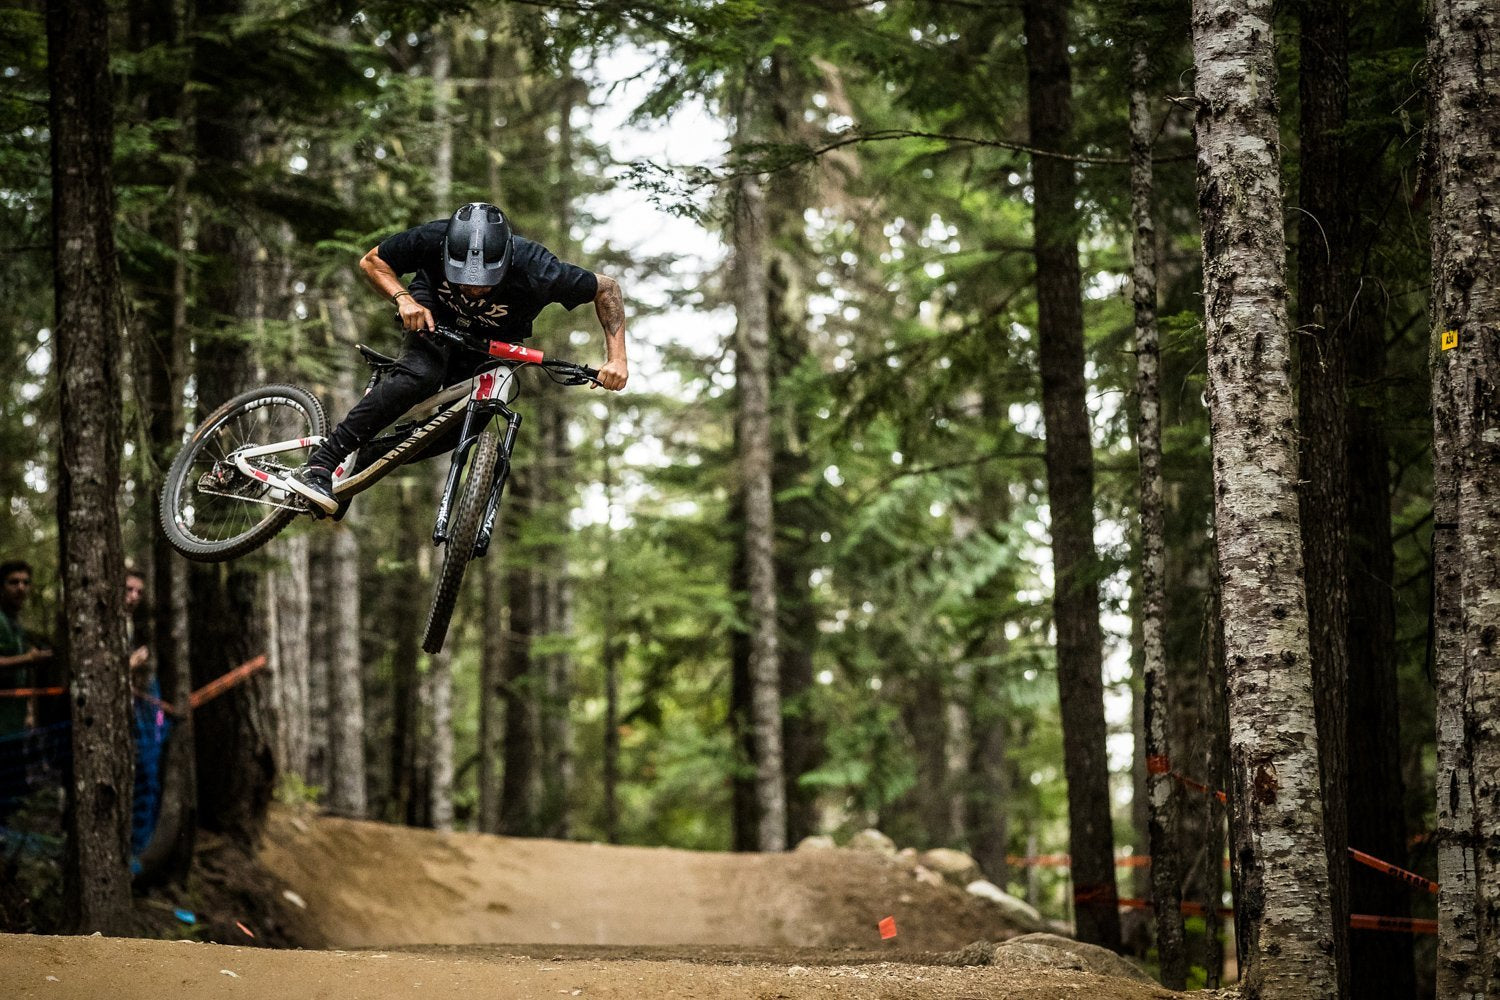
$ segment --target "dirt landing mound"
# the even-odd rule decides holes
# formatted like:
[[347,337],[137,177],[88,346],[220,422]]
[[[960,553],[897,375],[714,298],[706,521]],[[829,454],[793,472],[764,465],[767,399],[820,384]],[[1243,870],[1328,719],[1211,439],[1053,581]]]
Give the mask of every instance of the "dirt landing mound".
[[530,956],[488,955],[476,948],[458,954],[359,952],[283,952],[213,945],[118,939],[0,936],[0,981],[8,998],[59,1000],[141,1000],[233,998],[291,1000],[355,997],[366,1000],[451,1000],[456,997],[503,997],[507,1000],[557,1000],[558,996],[602,1000],[813,1000],[948,1000],[985,997],[994,1000],[1167,1000],[1180,996],[1148,984],[1030,965],[947,968],[892,962],[861,964],[774,964],[638,958],[587,958],[577,953],[565,960],[540,949]]
[[[853,851],[833,850],[775,855],[708,853],[439,832],[279,812],[273,814],[260,860],[307,903],[307,914],[331,947],[383,947],[418,944],[487,944],[521,942],[548,945],[722,945],[740,947],[885,948],[892,951],[949,951],[978,940],[1000,940],[1016,934],[994,906],[955,887],[920,880],[910,861]],[[876,924],[893,914],[900,935],[882,944]]]

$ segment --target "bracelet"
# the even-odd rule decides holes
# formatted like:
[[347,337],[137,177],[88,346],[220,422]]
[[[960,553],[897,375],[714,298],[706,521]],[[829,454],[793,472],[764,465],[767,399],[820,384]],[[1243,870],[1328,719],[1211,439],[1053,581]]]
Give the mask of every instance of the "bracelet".
[[404,288],[399,291],[391,295],[391,301],[394,303],[398,302],[400,296],[405,295],[411,296],[413,294]]

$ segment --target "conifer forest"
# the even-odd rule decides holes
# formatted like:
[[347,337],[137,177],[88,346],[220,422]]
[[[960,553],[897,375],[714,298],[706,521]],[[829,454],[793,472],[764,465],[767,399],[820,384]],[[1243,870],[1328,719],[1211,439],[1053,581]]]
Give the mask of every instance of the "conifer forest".
[[15,0],[0,9],[0,493],[0,994],[25,997],[410,996],[1163,997],[1183,991],[1248,1000],[1485,1000],[1500,991],[1500,3],[1469,0]]

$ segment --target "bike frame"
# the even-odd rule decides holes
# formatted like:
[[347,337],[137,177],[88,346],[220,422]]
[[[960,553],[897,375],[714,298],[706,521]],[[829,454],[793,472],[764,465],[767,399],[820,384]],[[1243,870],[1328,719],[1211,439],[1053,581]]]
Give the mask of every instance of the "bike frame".
[[[360,466],[358,453],[347,456],[334,472],[333,494],[343,505],[413,458],[424,444],[462,421],[459,440],[453,450],[433,530],[433,544],[447,543],[450,514],[459,489],[462,467],[490,420],[500,415],[506,422],[473,556],[482,556],[487,551],[496,521],[500,499],[511,470],[511,457],[522,417],[508,406],[518,394],[517,373],[524,364],[543,364],[543,352],[504,342],[489,342],[487,353],[499,359],[466,380],[445,388],[412,407],[392,427],[418,420],[417,426],[394,442],[383,442],[378,435],[372,443],[386,448],[377,458]],[[251,460],[320,446],[326,438],[314,435],[239,450],[230,457],[239,471],[286,495],[295,495],[283,477],[253,465]],[[590,379],[598,373],[584,366],[548,361],[545,367],[556,367],[578,381]],[[473,350],[474,345],[456,333],[440,329],[436,332]],[[385,364],[379,362],[366,391],[375,385]]]

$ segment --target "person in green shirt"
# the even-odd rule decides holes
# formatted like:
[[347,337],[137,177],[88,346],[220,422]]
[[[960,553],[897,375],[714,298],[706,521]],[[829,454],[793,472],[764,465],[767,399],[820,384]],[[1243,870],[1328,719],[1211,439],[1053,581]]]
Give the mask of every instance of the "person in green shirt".
[[[36,673],[36,665],[51,659],[52,651],[37,648],[27,637],[19,622],[20,615],[31,589],[32,572],[29,563],[17,560],[0,564],[0,691],[31,687]],[[0,738],[20,733],[31,727],[34,721],[34,699],[27,697],[7,697],[0,694]]]

